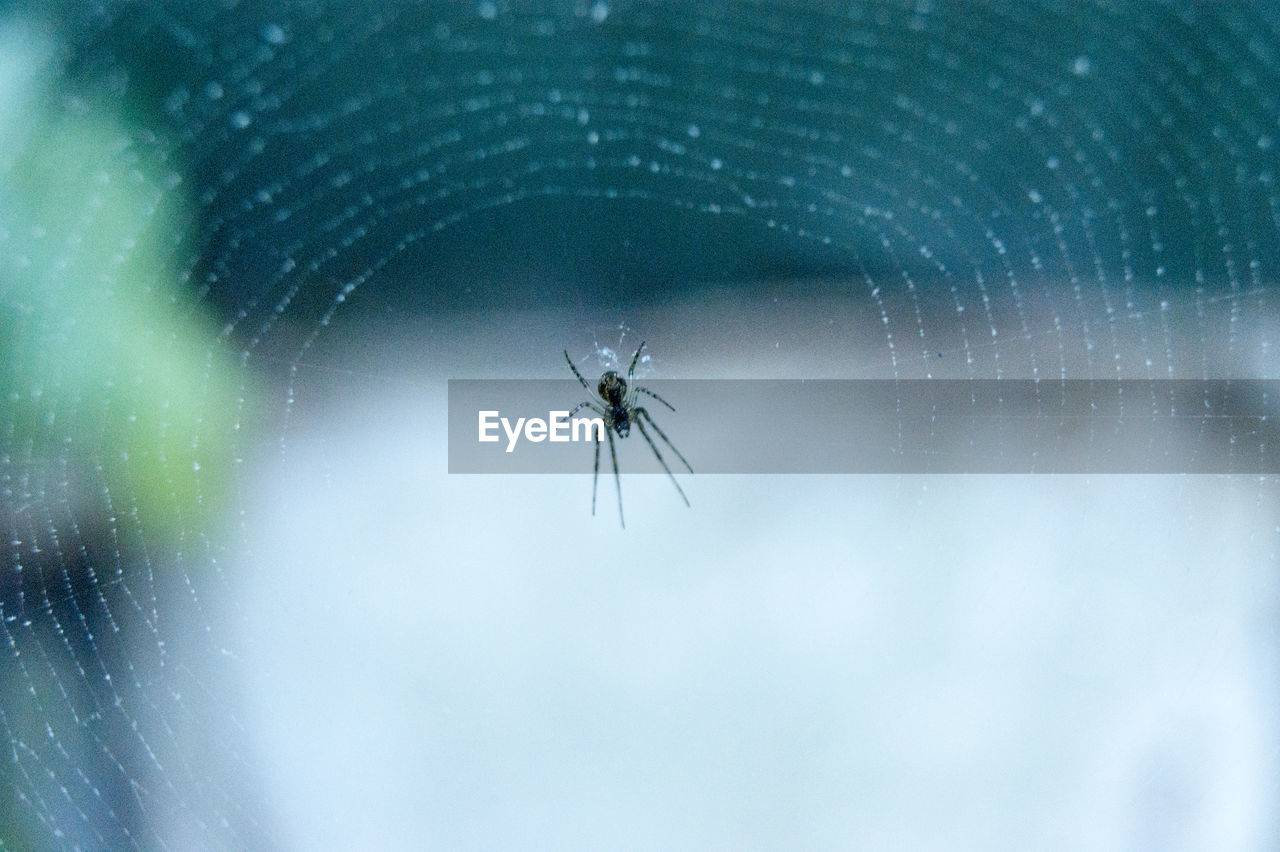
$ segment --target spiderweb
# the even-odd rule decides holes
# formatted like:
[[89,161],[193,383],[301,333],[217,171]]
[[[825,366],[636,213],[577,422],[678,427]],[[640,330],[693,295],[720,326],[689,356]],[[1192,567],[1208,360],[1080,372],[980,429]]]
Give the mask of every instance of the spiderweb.
[[[460,846],[938,845],[961,836],[978,846],[1187,842],[1262,849],[1276,841],[1276,486],[1271,478],[810,480],[748,487],[698,480],[686,511],[656,477],[628,485],[628,541],[618,540],[610,503],[592,520],[577,478],[446,481],[440,472],[444,378],[563,376],[562,347],[587,371],[623,360],[647,336],[646,373],[700,377],[1275,378],[1280,314],[1280,17],[1256,3],[701,3],[482,0],[462,3],[72,3],[19,5],[0,20],[0,294],[4,355],[0,432],[0,727],[5,743],[0,843],[11,848],[254,848],[352,843]],[[1015,744],[993,765],[977,754],[995,741]]]

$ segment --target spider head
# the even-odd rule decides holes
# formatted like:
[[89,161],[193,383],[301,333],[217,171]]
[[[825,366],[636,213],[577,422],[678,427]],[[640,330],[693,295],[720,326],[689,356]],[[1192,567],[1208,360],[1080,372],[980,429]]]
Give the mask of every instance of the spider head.
[[601,398],[611,407],[618,407],[622,405],[626,397],[627,385],[625,380],[621,378],[616,371],[607,371],[602,376],[598,384],[597,390]]

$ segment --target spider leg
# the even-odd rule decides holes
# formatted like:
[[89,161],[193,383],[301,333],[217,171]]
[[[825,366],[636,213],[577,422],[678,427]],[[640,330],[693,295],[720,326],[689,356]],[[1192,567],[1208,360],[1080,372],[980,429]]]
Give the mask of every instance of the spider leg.
[[[592,513],[594,517],[596,508],[600,452],[600,438],[597,431],[594,436],[595,449],[593,471]],[[570,411],[568,417],[570,418],[580,410],[586,408],[602,417],[606,424],[606,432],[609,418],[606,412],[596,402],[588,400],[580,403]],[[610,436],[611,452],[612,450],[612,441]],[[615,459],[615,475],[616,473],[616,457]]]
[[641,433],[677,490],[687,506],[691,505],[686,495],[671,471],[661,453],[649,435],[644,425],[644,420],[648,420],[650,424],[663,440],[676,454],[692,474],[692,468],[643,408],[636,408],[637,417],[635,421],[640,428]]
[[[607,429],[606,434],[608,437],[610,452],[617,491],[620,522],[622,528],[625,529],[625,522],[623,514],[623,508],[621,492],[619,471],[616,456],[615,444],[612,434],[612,430]],[[597,448],[599,446],[597,438]]]
[[645,342],[643,340],[642,342],[634,354],[633,359],[628,370],[627,377],[628,383],[630,384],[633,378],[634,371],[640,354],[645,346]]
[[676,411],[674,407],[664,399],[654,392],[643,386],[634,386],[634,392],[643,393],[660,402],[673,412]]
[[593,480],[592,507],[592,515],[595,515],[597,492],[598,476],[600,453],[600,444],[599,435],[595,436],[595,452],[594,457]]
[[[634,410],[638,415],[642,415],[649,423],[666,444],[676,455],[689,471],[690,473],[694,472],[691,466],[652,418],[649,414],[647,410],[642,407],[638,407]],[[660,454],[658,459],[662,460]]]
[[582,385],[589,393],[593,391],[590,386],[580,373],[571,360],[566,350],[564,350],[565,358],[574,374]]
[[575,413],[581,409],[586,408],[600,417],[604,422],[606,431],[608,431],[610,420],[608,412],[598,403],[592,400],[588,400],[580,403],[570,411],[568,417],[572,418]]

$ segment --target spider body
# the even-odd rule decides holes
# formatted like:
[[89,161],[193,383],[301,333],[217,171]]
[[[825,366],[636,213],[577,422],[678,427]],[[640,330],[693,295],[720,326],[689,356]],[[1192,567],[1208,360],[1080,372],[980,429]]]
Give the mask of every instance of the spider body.
[[608,371],[602,375],[597,387],[597,391],[605,405],[607,415],[606,420],[607,425],[611,425],[621,438],[627,437],[630,431],[631,415],[626,405],[627,382],[619,376],[616,371]]
[[[625,380],[614,370],[603,373],[596,387],[596,398],[579,403],[569,414],[570,418],[584,407],[598,414],[604,419],[618,497],[620,524],[625,529],[619,475],[614,438],[615,431],[620,440],[629,436],[632,423],[636,425],[687,506],[689,501],[648,432],[645,423],[651,428],[692,474],[692,467],[661,430],[644,407],[636,404],[637,394],[644,394],[653,398],[674,412],[674,407],[652,391],[634,383],[634,369],[646,343],[642,342],[634,355]],[[593,477],[592,514],[595,514],[599,467],[600,441],[598,435],[595,439],[595,459]],[[564,355],[574,375],[589,393],[591,388],[571,360],[566,350]]]

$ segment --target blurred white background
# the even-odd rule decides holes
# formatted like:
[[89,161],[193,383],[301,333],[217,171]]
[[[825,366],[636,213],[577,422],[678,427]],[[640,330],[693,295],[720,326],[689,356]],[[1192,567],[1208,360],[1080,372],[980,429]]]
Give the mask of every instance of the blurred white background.
[[[370,369],[318,375],[328,399],[309,407],[303,391],[287,448],[260,470],[242,572],[249,726],[271,796],[295,848],[494,848],[1263,849],[1275,843],[1278,735],[1276,487],[1257,478],[1205,476],[682,476],[692,509],[686,509],[663,476],[625,476],[629,454],[649,451],[637,440],[619,444],[628,529],[619,530],[612,482],[603,478],[597,517],[590,516],[590,449],[583,448],[583,476],[451,476],[446,473],[444,381],[460,374],[375,366],[448,359],[464,342],[444,331],[369,356]],[[557,376],[559,349],[583,336],[563,316],[496,318],[485,335],[520,334],[521,345],[487,348],[490,358],[534,375]],[[711,331],[691,343],[650,333],[655,371],[665,378],[727,375],[773,340],[730,341]],[[814,361],[773,354],[777,374],[802,376]],[[854,375],[866,353],[829,352]],[[539,364],[522,345],[542,333],[547,343]],[[679,413],[663,419],[679,446]],[[688,347],[724,353],[689,357]],[[697,324],[694,306],[676,315]]]

